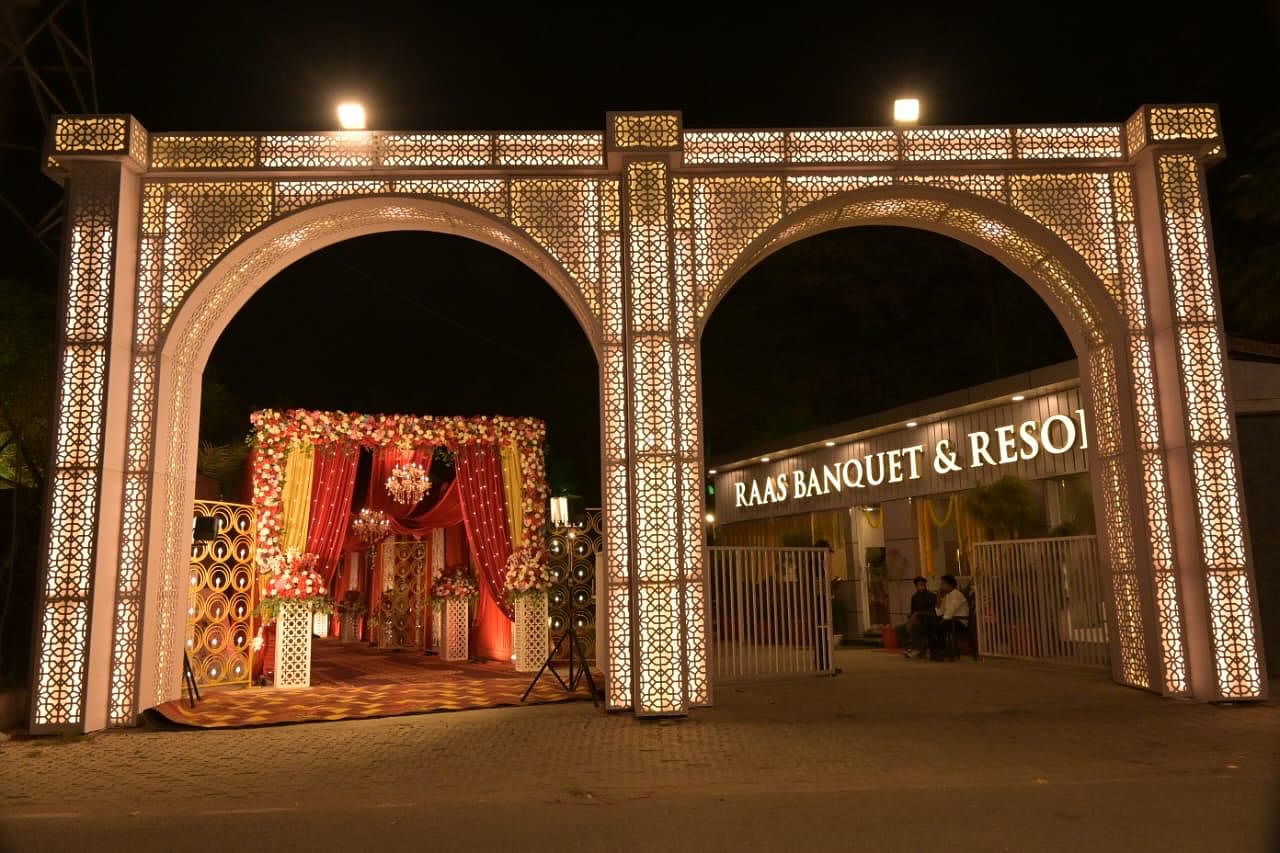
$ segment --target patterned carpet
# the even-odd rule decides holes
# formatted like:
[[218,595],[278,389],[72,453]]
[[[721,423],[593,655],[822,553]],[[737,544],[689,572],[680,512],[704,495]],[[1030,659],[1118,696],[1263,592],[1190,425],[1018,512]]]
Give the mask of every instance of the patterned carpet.
[[[201,728],[234,728],[318,721],[367,718],[518,705],[534,674],[516,672],[509,664],[494,662],[483,663],[447,662],[414,650],[394,651],[372,649],[362,644],[344,644],[331,640],[313,640],[312,687],[304,689],[245,688],[204,691],[196,708],[190,708],[184,700],[174,700],[147,710],[146,715],[180,725]],[[571,695],[548,672],[535,687],[524,704],[539,704],[591,700],[585,679]],[[600,686],[600,673],[593,672]]]

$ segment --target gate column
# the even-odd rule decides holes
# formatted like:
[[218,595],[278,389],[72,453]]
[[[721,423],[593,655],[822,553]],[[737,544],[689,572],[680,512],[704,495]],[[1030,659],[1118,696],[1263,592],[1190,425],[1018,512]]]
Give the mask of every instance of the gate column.
[[621,220],[623,275],[627,485],[629,519],[627,588],[631,631],[631,706],[638,716],[679,715],[710,700],[706,661],[704,551],[702,528],[702,475],[697,357],[691,276],[678,260],[671,169],[679,159],[680,127],[678,113],[609,115],[610,162],[621,170]]
[[1134,159],[1139,231],[1151,305],[1152,344],[1163,424],[1174,538],[1186,624],[1191,694],[1201,700],[1266,698],[1267,692],[1251,552],[1240,484],[1239,455],[1225,359],[1226,350],[1205,191],[1204,163],[1222,153],[1217,112],[1212,106],[1160,107],[1144,107],[1126,123],[1129,149]]
[[57,117],[47,149],[47,168],[66,188],[63,252],[59,270],[61,294],[56,399],[42,538],[41,581],[38,588],[29,729],[33,732],[86,731],[104,728],[109,681],[117,552],[124,445],[123,421],[127,409],[141,172],[146,160],[146,131],[130,116]]

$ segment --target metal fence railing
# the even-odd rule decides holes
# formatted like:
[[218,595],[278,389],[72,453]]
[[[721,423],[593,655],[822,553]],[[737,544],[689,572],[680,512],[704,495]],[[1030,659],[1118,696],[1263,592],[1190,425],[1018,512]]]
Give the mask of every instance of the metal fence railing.
[[1105,668],[1109,662],[1105,585],[1096,539],[1093,535],[974,543],[974,584],[979,646],[981,654]]
[[831,612],[829,550],[820,548],[708,547],[710,571],[710,636],[713,676],[719,680],[748,679],[757,677],[831,672]]

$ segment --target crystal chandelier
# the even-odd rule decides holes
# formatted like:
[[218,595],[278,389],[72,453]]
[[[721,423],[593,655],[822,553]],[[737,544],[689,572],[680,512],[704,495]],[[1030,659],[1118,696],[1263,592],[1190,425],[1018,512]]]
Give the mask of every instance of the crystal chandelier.
[[371,509],[366,507],[362,509],[352,523],[352,533],[362,541],[371,545],[383,539],[388,535],[390,528],[390,520],[386,514],[381,511]]
[[431,482],[427,472],[422,465],[416,463],[400,464],[395,467],[386,481],[386,487],[389,493],[397,503],[412,505],[418,503],[430,488]]

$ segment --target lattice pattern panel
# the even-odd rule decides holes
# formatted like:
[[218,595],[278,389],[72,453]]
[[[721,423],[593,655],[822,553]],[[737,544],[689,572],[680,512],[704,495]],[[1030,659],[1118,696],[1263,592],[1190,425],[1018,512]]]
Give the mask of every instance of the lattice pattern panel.
[[447,661],[467,660],[469,656],[469,605],[465,599],[449,598],[444,601],[443,631],[444,635],[442,658]]
[[540,668],[548,653],[548,598],[546,594],[539,594],[518,597],[515,602],[512,631],[514,668],[518,671],[535,672]]
[[1219,138],[1220,132],[1216,108],[1209,106],[1158,106],[1150,108],[1149,113],[1150,136],[1153,141],[1215,140]]
[[59,116],[55,118],[52,131],[51,153],[55,155],[96,154],[129,154],[131,127],[130,117],[122,115],[112,116]]
[[281,604],[276,623],[274,686],[278,688],[304,688],[310,686],[312,647],[312,612],[309,606],[299,601],[286,601]]
[[634,572],[631,578],[639,644],[634,657],[639,670],[633,673],[633,704],[638,715],[682,713],[690,706],[689,672],[705,670],[705,660],[690,660],[684,597],[686,551],[698,543],[686,541],[684,520],[690,508],[684,506],[680,478],[681,423],[678,403],[683,381],[697,386],[697,376],[682,377],[678,358],[681,324],[692,335],[692,322],[681,323],[677,302],[689,309],[694,299],[689,279],[677,279],[673,257],[676,227],[688,217],[680,186],[675,185],[664,162],[636,160],[627,164],[626,240],[632,300],[629,320],[631,405],[633,416],[629,441],[633,461],[631,487]]
[[[112,305],[115,245],[121,174],[118,163],[86,163],[79,166],[68,197],[66,218],[69,240],[63,283],[66,304],[60,338],[62,348],[57,393],[57,411],[54,429],[45,572],[39,592],[42,614],[34,663],[35,693],[30,723],[33,730],[76,727],[83,722],[86,668],[88,664],[88,617],[97,551],[96,537],[104,434],[105,401]],[[88,135],[76,143],[84,145],[108,144]],[[136,625],[137,613],[125,612],[122,621]],[[78,133],[90,134],[90,127],[78,124]]]
[[211,518],[215,519],[216,535],[212,540],[192,541],[188,594],[186,650],[199,687],[249,685],[252,672],[252,616],[254,605],[256,512],[252,506],[217,502],[195,501],[194,518]]
[[[1258,665],[1257,630],[1254,624],[1255,601],[1247,559],[1238,473],[1230,409],[1227,402],[1221,324],[1209,246],[1200,163],[1194,154],[1169,153],[1156,158],[1163,209],[1164,239],[1174,299],[1179,364],[1182,383],[1202,554],[1210,588],[1214,650],[1219,694],[1230,699],[1259,697],[1265,691]],[[1153,138],[1216,133],[1216,117],[1210,109],[1207,114],[1180,112],[1179,124],[1156,133],[1157,119],[1154,107],[1151,115]]]
[[651,113],[639,114],[617,113],[610,116],[612,132],[613,147],[620,149],[634,149],[657,150],[675,148],[680,144],[681,125],[680,116],[675,113],[655,114]]
[[1150,686],[1142,596],[1138,576],[1139,567],[1135,541],[1134,518],[1128,471],[1125,465],[1125,447],[1120,415],[1117,370],[1114,346],[1104,346],[1089,354],[1089,376],[1093,401],[1094,437],[1101,463],[1101,485],[1111,578],[1111,590],[1116,622],[1115,639],[1119,649],[1117,666],[1120,679],[1131,685],[1145,688]]

